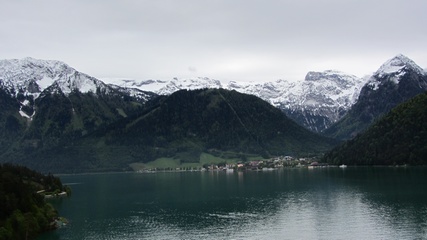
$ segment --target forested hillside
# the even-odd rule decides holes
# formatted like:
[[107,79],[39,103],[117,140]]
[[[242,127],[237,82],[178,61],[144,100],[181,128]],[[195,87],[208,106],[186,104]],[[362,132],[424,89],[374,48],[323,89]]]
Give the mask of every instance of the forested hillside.
[[392,165],[401,164],[422,165],[427,164],[427,92],[417,96],[393,109],[392,111],[378,121],[365,132],[354,139],[346,142],[341,146],[336,148],[324,156],[324,161],[334,164],[365,165]]
[[336,142],[308,131],[285,116],[283,112],[257,97],[232,91],[220,89],[206,89],[193,91],[181,90],[167,97],[162,97],[148,104],[150,107],[136,115],[125,118],[85,136],[78,141],[65,143],[57,147],[35,152],[23,158],[26,165],[37,167],[41,166],[52,171],[117,171],[128,169],[130,163],[144,163],[161,158],[172,158],[182,162],[199,163],[201,153],[207,153],[219,156],[227,155],[245,160],[245,154],[254,154],[266,157],[281,155],[303,156],[320,154],[332,148]]
[[[0,102],[5,102],[1,105],[4,110],[0,112],[0,128],[4,129],[0,134],[0,162],[12,162],[22,164],[22,159],[26,158],[35,153],[49,150],[55,147],[74,143],[78,141],[84,136],[126,117],[134,115],[142,111],[144,107],[144,103],[138,101],[134,98],[114,95],[73,92],[67,96],[61,93],[51,93],[47,90],[42,96],[35,100],[36,109],[36,113],[31,120],[22,118],[16,110],[17,101],[5,94],[1,95],[2,91],[0,88]],[[49,171],[46,167],[44,170]]]
[[33,239],[39,234],[44,231],[55,228],[54,220],[58,216],[57,212],[50,204],[46,203],[42,194],[36,193],[39,191],[54,192],[65,191],[65,187],[61,183],[60,179],[51,175],[43,175],[27,168],[8,164],[0,164],[0,240],[7,240]]
[[15,142],[21,138],[23,134],[26,127],[26,120],[21,118],[21,117],[16,109],[19,109],[19,103],[8,94],[4,90],[0,88],[0,155],[9,149]]

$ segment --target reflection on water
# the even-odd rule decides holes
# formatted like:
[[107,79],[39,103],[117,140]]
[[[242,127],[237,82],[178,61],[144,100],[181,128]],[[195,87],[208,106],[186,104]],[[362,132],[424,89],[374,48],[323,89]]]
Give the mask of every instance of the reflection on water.
[[331,168],[329,169],[288,169],[270,172],[240,172],[231,174],[223,172],[196,172],[141,174],[134,173],[61,176],[63,182],[81,183],[72,186],[73,193],[71,198],[53,202],[63,216],[67,217],[71,223],[66,227],[44,235],[39,239],[233,239],[427,239],[427,194],[425,190],[427,168],[349,168],[345,169]]

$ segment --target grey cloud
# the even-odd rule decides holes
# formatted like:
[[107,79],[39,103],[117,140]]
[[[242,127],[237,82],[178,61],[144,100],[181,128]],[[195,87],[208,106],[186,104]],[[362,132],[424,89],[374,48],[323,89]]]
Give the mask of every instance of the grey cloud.
[[[298,1],[276,0],[267,1],[241,0],[228,1],[170,0],[148,1],[133,0],[75,1],[55,0],[33,1],[16,1],[4,0],[0,12],[0,51],[4,58],[19,58],[27,56],[62,60],[81,70],[98,77],[120,76],[143,79],[150,78],[170,78],[174,76],[188,77],[193,74],[231,80],[274,80],[280,78],[302,79],[308,70],[326,70],[318,68],[334,68],[359,75],[375,71],[380,64],[397,53],[404,53],[423,66],[427,66],[427,32],[425,31],[427,0],[378,0],[374,1],[360,0],[302,0]],[[191,71],[188,66],[194,66],[198,71]]]

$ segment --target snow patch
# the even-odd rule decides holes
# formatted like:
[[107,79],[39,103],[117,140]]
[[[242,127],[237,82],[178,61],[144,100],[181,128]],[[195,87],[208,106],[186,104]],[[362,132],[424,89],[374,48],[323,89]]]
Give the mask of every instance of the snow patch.
[[31,119],[31,117],[21,110],[19,110],[19,114],[23,117],[30,119]]
[[52,85],[54,81],[51,77],[45,76],[43,76],[42,79],[40,79],[37,83],[40,87],[40,88],[44,90],[45,89],[51,85]]

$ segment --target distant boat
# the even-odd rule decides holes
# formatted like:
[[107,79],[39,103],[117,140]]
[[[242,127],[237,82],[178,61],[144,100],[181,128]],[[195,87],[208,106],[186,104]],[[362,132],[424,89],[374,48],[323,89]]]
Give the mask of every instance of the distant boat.
[[342,168],[346,168],[348,166],[344,164],[343,164],[338,167]]

